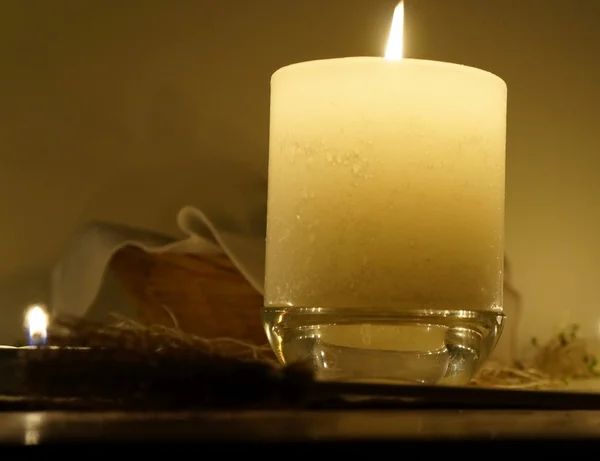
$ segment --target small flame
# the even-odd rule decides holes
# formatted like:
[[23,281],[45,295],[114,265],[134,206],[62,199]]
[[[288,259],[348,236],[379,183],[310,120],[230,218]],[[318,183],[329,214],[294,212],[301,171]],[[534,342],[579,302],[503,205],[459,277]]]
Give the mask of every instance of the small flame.
[[43,307],[39,305],[31,305],[28,309],[25,315],[25,327],[27,330],[29,345],[41,345],[45,344],[47,337],[48,315]]
[[385,54],[385,59],[395,60],[399,60],[403,58],[403,37],[404,15],[404,6],[402,0],[394,10],[393,18]]

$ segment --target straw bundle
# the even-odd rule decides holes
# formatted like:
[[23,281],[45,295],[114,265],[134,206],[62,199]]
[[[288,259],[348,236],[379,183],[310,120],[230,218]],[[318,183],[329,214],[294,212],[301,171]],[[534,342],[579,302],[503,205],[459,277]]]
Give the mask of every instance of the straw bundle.
[[260,310],[263,304],[262,297],[241,274],[228,256],[222,253],[216,254],[200,255],[179,253],[148,253],[134,246],[129,246],[120,250],[111,261],[111,267],[121,281],[132,302],[140,321],[148,325],[175,326],[186,332],[206,338],[228,337],[254,344],[261,345],[267,342],[266,336],[260,320]]

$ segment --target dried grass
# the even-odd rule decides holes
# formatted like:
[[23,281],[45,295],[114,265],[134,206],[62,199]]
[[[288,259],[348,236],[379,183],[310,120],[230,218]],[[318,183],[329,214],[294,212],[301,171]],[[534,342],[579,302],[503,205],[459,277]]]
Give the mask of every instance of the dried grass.
[[556,379],[537,369],[533,368],[522,369],[515,366],[510,366],[497,362],[487,362],[481,370],[471,382],[472,385],[482,387],[508,389],[536,390],[553,389],[565,387],[566,383],[564,380]]
[[176,318],[168,309],[164,307],[173,320],[173,327],[162,325],[146,325],[118,314],[110,314],[115,323],[108,324],[98,323],[71,317],[58,317],[52,321],[53,328],[49,332],[49,342],[54,345],[74,347],[111,348],[148,353],[193,353],[201,355],[226,357],[246,361],[256,361],[273,364],[277,364],[271,349],[267,344],[259,346],[232,338],[219,337],[213,338],[204,338],[184,331],[180,328]]
[[[51,343],[55,345],[98,348],[116,350],[123,354],[131,353],[127,360],[131,361],[134,356],[140,361],[154,360],[155,356],[166,357],[171,361],[185,361],[193,366],[208,366],[207,371],[227,367],[236,368],[238,363],[255,364],[268,370],[283,370],[268,345],[258,346],[232,338],[204,338],[181,331],[174,315],[169,311],[174,327],[159,325],[147,326],[123,316],[113,315],[115,322],[109,325],[90,322],[86,320],[64,317],[53,320],[54,329],[49,332]],[[577,327],[573,326],[541,346],[533,339],[534,352],[529,357],[510,365],[497,362],[487,362],[471,382],[472,386],[502,389],[545,390],[565,388],[573,380],[594,378],[599,376],[596,366],[596,357],[591,353],[589,342],[577,337]]]
[[188,408],[235,407],[259,405],[263,407],[293,405],[303,398],[305,390],[313,379],[310,369],[301,365],[281,367],[270,350],[231,338],[203,338],[187,333],[176,327],[146,326],[129,319],[117,316],[114,324],[107,325],[77,318],[61,317],[53,319],[48,337],[51,345],[59,347],[33,349],[28,353],[24,369],[25,395],[55,398],[68,397],[120,401],[129,406],[150,406],[154,408]]
[[488,362],[473,380],[472,384],[477,386],[510,389],[547,389],[566,388],[572,381],[596,378],[600,376],[597,366],[597,359],[591,348],[590,342],[578,336],[578,325],[573,325],[540,346],[535,338],[531,341],[533,349],[531,355],[511,365],[494,362]]

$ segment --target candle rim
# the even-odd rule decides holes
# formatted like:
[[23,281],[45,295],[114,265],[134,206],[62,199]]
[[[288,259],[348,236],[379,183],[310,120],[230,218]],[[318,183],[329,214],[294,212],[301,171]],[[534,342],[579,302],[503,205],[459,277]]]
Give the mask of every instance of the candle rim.
[[496,79],[506,87],[506,83],[503,78],[492,72],[477,67],[445,61],[409,58],[405,58],[398,60],[393,60],[382,57],[370,56],[356,56],[354,57],[326,58],[292,63],[279,68],[271,75],[271,84],[276,77],[299,68],[305,68],[340,64],[363,63],[372,62],[385,63],[390,66],[404,66],[417,65],[431,67],[436,67],[453,68],[466,73],[476,73],[485,74]]

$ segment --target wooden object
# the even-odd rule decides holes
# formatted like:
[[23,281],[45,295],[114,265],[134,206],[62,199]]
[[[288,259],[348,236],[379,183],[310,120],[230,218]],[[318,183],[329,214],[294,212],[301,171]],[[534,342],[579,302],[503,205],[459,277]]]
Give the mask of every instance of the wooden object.
[[150,253],[131,245],[120,250],[113,258],[111,266],[131,299],[140,321],[146,324],[174,325],[172,315],[182,330],[205,338],[227,337],[258,345],[266,345],[267,339],[260,318],[260,312],[263,305],[263,298],[242,275],[225,253],[202,255],[175,253]]

